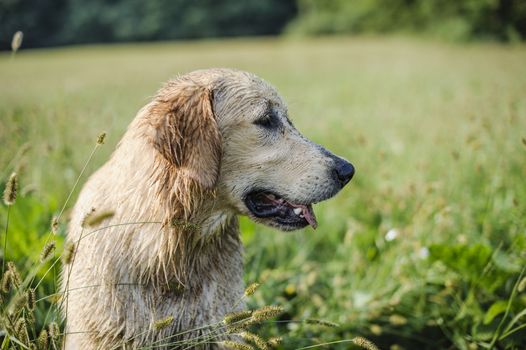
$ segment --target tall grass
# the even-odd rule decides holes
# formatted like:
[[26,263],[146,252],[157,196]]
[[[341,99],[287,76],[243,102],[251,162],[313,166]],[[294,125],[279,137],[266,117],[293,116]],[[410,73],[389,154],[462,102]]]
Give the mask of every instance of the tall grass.
[[[320,225],[316,232],[308,230],[285,234],[241,220],[246,252],[245,280],[262,282],[264,286],[248,302],[250,310],[273,304],[284,305],[284,314],[256,331],[266,339],[286,334],[280,347],[290,350],[364,335],[383,349],[488,348],[520,349],[526,342],[524,268],[526,261],[526,193],[525,178],[526,132],[526,48],[490,45],[451,46],[402,39],[342,38],[290,42],[266,39],[248,42],[240,40],[177,44],[129,45],[18,52],[15,60],[0,55],[0,141],[5,152],[0,152],[1,175],[4,182],[14,170],[19,176],[19,194],[15,206],[0,208],[1,232],[5,232],[9,209],[8,250],[2,252],[27,276],[43,248],[53,217],[58,215],[81,170],[99,129],[108,130],[107,145],[99,150],[85,169],[87,175],[104,161],[135,113],[166,78],[201,67],[230,66],[252,71],[275,84],[287,100],[294,124],[308,137],[352,161],[358,172],[350,186],[332,200],[315,206]],[[52,263],[48,260],[34,276],[42,281],[36,291],[35,323],[37,331],[58,317],[52,306],[56,302],[53,273],[43,276]],[[323,328],[304,322],[289,322],[311,318],[329,319],[341,325],[337,328]],[[68,204],[56,230],[56,252],[61,252]],[[330,349],[348,349],[349,343],[333,344]]]

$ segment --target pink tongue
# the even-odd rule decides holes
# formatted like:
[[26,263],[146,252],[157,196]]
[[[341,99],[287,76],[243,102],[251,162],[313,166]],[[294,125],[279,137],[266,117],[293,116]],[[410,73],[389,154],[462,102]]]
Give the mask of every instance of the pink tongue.
[[307,221],[312,227],[314,229],[318,228],[317,227],[317,221],[313,211],[309,208],[305,206],[302,205],[301,207],[303,211],[302,213],[304,217]]

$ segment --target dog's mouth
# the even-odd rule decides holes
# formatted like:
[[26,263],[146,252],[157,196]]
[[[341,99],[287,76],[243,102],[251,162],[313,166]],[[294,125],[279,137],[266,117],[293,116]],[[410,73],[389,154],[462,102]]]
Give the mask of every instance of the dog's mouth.
[[291,230],[304,227],[310,225],[315,229],[317,226],[317,221],[311,204],[305,204],[293,203],[274,193],[267,191],[258,190],[249,193],[245,198],[245,203],[251,214],[260,219],[268,219],[278,227],[285,230]]

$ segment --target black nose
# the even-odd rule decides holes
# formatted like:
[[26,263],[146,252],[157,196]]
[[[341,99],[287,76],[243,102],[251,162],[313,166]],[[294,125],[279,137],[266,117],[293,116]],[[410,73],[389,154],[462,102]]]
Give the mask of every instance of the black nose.
[[344,187],[352,178],[355,172],[355,170],[354,166],[350,163],[340,158],[338,158],[335,163],[335,165],[333,169],[333,172],[336,178],[342,187]]

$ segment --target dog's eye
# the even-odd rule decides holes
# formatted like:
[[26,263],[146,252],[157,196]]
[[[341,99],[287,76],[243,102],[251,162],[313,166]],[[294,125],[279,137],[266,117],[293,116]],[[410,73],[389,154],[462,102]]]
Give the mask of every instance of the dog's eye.
[[270,129],[276,127],[277,125],[277,121],[275,116],[271,114],[268,114],[254,121],[254,124]]

